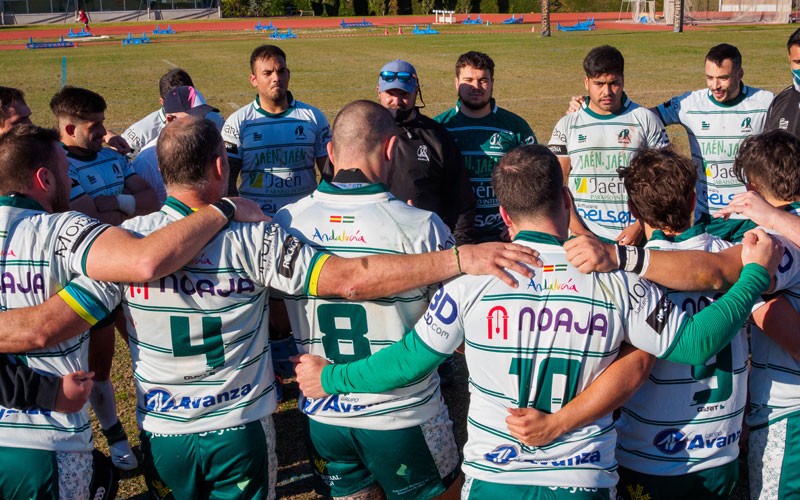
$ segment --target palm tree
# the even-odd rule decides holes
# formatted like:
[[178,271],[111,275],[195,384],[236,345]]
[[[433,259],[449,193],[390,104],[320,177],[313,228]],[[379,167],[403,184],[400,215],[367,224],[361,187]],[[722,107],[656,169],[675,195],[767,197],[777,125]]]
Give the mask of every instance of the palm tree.
[[550,28],[550,0],[541,0],[541,12],[542,16],[541,23],[541,37],[550,37],[551,33]]

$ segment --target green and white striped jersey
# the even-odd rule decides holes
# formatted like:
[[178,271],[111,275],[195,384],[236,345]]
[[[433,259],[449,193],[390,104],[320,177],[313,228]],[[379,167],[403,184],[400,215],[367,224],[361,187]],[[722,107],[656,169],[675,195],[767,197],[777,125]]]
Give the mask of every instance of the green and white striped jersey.
[[491,184],[491,172],[502,157],[511,150],[521,145],[536,144],[536,138],[529,124],[521,117],[496,105],[493,98],[491,104],[491,113],[481,118],[470,118],[460,112],[460,101],[451,109],[435,117],[434,120],[443,124],[454,139],[460,151],[469,174],[476,202],[475,232],[479,241],[498,241],[501,233],[506,228],[498,212],[499,205]]
[[126,158],[110,148],[104,148],[99,152],[87,157],[79,157],[67,152],[69,167],[69,175],[72,181],[72,186],[70,194],[70,201],[74,200],[84,194],[92,198],[103,195],[117,195],[122,193],[125,186],[125,180],[135,173]]
[[[800,362],[769,338],[754,324],[751,329],[750,406],[746,421],[751,428],[760,428],[778,421],[786,417],[800,414]],[[776,273],[773,291],[782,293],[795,309],[800,311],[800,249],[785,238],[779,237],[784,247],[784,255]],[[800,203],[793,203],[786,209],[796,215],[800,215]]]
[[[341,188],[323,181],[312,195],[282,209],[274,219],[311,246],[344,257],[355,257],[376,254],[415,254],[450,248],[454,243],[449,230],[436,214],[411,207],[391,195],[383,184],[364,184]],[[350,302],[344,300],[310,297],[304,294],[286,296],[286,303],[299,351],[323,356],[339,364],[363,358],[401,339],[413,326],[427,308],[434,289],[422,288],[372,301]],[[313,419],[329,424],[378,430],[402,429],[421,424],[436,415],[441,408],[438,376],[435,372],[408,386],[379,394],[364,393],[335,395],[320,399],[302,399],[298,406]]]
[[310,194],[317,187],[315,165],[316,158],[328,156],[326,146],[330,139],[331,133],[327,119],[321,111],[309,105],[295,100],[289,93],[289,107],[285,112],[275,115],[261,109],[258,97],[251,103],[235,112],[225,123],[222,133],[229,157],[241,160],[242,167],[238,182],[239,195],[258,202],[265,214],[272,216],[281,208]]
[[571,487],[606,488],[614,486],[618,479],[614,454],[616,435],[611,415],[564,435],[549,445],[538,447],[522,446],[508,431],[505,421],[510,407],[534,407],[542,411],[555,412],[590,385],[616,358],[622,341],[628,342],[656,355],[668,353],[685,315],[669,299],[661,288],[638,276],[622,272],[586,275],[569,265],[560,241],[548,234],[525,231],[517,235],[514,242],[537,249],[544,264],[530,280],[513,273],[521,287],[514,289],[493,277],[462,276],[445,284],[434,297],[428,310],[415,327],[416,334],[431,350],[444,354],[452,352],[465,341],[471,397],[468,418],[468,440],[464,448],[463,470],[467,475],[490,482],[510,484]]
[[[36,202],[24,196],[0,196],[0,291],[0,309],[7,310],[42,304],[49,296],[57,294],[79,315],[91,325],[107,316],[119,301],[119,292],[116,285],[93,281],[85,276],[86,255],[94,241],[108,226],[77,212],[49,214]],[[87,408],[71,415],[43,410],[18,410],[0,407],[0,446],[68,452],[90,451],[93,447],[92,434]],[[79,370],[88,370],[89,331],[80,335],[48,348],[33,350],[16,357],[40,373],[59,376]]]
[[[276,409],[275,380],[269,349],[268,318],[268,287],[292,294],[313,293],[321,267],[328,256],[314,251],[276,225],[268,223],[246,224],[232,222],[204,247],[203,251],[177,272],[156,281],[123,285],[123,306],[127,321],[137,394],[137,415],[141,429],[158,434],[184,434],[211,431],[249,423],[272,413]],[[190,214],[193,210],[171,196],[159,212],[126,221],[123,227],[139,234],[146,235]]]
[[[731,462],[737,458],[746,402],[748,350],[746,334],[743,328],[730,344],[704,365],[689,366],[658,359],[647,381],[623,406],[615,427],[618,435],[617,459],[622,466],[642,473],[663,476],[677,476],[709,469]],[[734,245],[706,233],[704,225],[698,224],[675,238],[668,237],[657,230],[647,244],[647,248],[673,250],[698,250],[717,252]],[[670,300],[688,314],[693,315],[719,297],[700,293],[670,292]]]
[[698,90],[674,97],[655,108],[665,125],[680,124],[686,129],[690,144],[691,155],[698,169],[696,217],[713,213],[726,206],[733,195],[745,191],[745,187],[736,178],[732,170],[733,162],[741,142],[746,137],[761,133],[764,129],[767,110],[773,98],[773,93],[741,84],[740,94],[732,101],[721,103],[716,101],[708,89]]
[[569,157],[571,169],[567,182],[578,214],[584,224],[592,233],[609,240],[615,240],[623,229],[636,221],[627,205],[628,197],[617,170],[628,166],[633,155],[639,150],[645,148],[662,148],[670,144],[665,130],[655,114],[631,101],[624,94],[621,108],[617,113],[606,115],[597,114],[589,108],[587,98],[579,111],[563,116],[555,126],[549,144],[550,149],[559,157]]

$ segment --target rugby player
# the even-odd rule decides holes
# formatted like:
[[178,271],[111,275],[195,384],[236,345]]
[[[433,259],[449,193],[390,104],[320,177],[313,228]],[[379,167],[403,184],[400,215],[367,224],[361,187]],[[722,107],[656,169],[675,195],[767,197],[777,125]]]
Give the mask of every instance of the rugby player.
[[608,241],[638,245],[642,238],[642,228],[628,210],[626,192],[616,173],[617,169],[626,167],[635,153],[642,148],[661,148],[669,145],[667,134],[657,118],[652,112],[629,100],[624,91],[624,58],[617,48],[605,45],[592,49],[583,61],[585,87],[588,94],[579,111],[563,116],[556,125],[549,143],[551,150],[558,156],[565,182],[570,190],[574,205],[569,231],[574,235],[594,234]]
[[[195,87],[189,74],[181,68],[173,68],[166,72],[159,80],[159,102],[161,107],[146,116],[126,129],[123,135],[130,145],[132,155],[138,155],[143,148],[152,141],[156,140],[160,132],[167,123],[167,117],[163,106],[164,100],[169,92],[176,87],[182,86]],[[224,123],[223,117],[216,110],[209,113],[208,118],[215,122],[221,128]],[[206,103],[200,92],[195,89],[193,104],[198,106]]]
[[[157,210],[159,205],[155,192],[149,184],[132,170],[126,158],[112,149],[103,147],[103,137],[107,134],[104,125],[106,102],[99,94],[86,89],[67,86],[54,95],[49,105],[57,120],[60,136],[68,157],[72,187],[70,198],[70,208],[85,213],[106,223],[117,224],[135,214],[144,214]],[[110,378],[115,339],[113,320],[113,314],[93,327],[90,345],[90,366],[95,373],[94,386],[90,400],[109,444],[112,459],[117,467],[124,470],[131,470],[139,466],[116,412],[115,394]]]
[[23,92],[15,88],[0,86],[0,134],[5,132],[18,125],[31,124],[31,111],[25,101]]
[[453,137],[461,153],[470,178],[476,202],[475,237],[477,241],[499,241],[505,227],[499,215],[497,201],[490,184],[491,173],[502,156],[519,145],[536,143],[534,132],[523,118],[497,105],[493,96],[495,62],[485,53],[470,51],[459,56],[456,62],[454,84],[459,99],[455,107],[435,117],[436,121],[442,124]]
[[[459,455],[446,405],[439,390],[439,378],[433,373],[406,387],[380,394],[348,394],[321,399],[300,399],[299,406],[309,417],[310,455],[317,493],[336,498],[432,498],[446,492],[451,499],[459,496],[458,467]],[[342,108],[334,121],[332,139],[328,146],[328,156],[336,167],[332,181],[323,181],[312,195],[281,209],[273,219],[307,244],[341,256],[429,252],[453,246],[454,241],[448,228],[436,214],[413,207],[388,192],[386,184],[396,160],[398,129],[390,113],[374,102],[356,101]],[[436,288],[423,287],[373,301],[347,302],[303,296],[286,296],[286,302],[299,350],[343,362],[362,358],[402,338],[424,312]]]
[[[88,328],[103,318],[119,299],[118,288],[87,278],[132,281],[149,280],[173,271],[189,260],[227,221],[216,208],[209,207],[186,219],[146,238],[140,238],[75,212],[58,213],[69,209],[70,180],[66,154],[55,131],[24,125],[0,135],[0,193],[0,218],[3,228],[4,280],[2,334],[0,338],[0,351],[18,353],[27,365],[43,374],[59,376],[78,370],[88,371]],[[90,483],[93,479],[92,435],[87,408],[71,415],[43,410],[16,411],[3,407],[0,431],[0,495],[4,498],[90,499]],[[255,220],[252,205],[237,200],[245,220]]]
[[[237,492],[247,498],[266,498],[273,494],[276,469],[271,416],[277,406],[267,322],[269,290],[291,295],[338,296],[355,299],[385,296],[457,274],[459,262],[472,261],[463,271],[487,270],[485,257],[478,258],[475,247],[460,247],[460,257],[450,250],[415,256],[374,256],[347,260],[317,252],[276,225],[267,223],[255,225],[231,224],[179,271],[156,282],[126,284],[123,297],[137,386],[137,415],[141,426],[147,484],[158,498],[204,498]],[[162,133],[157,148],[162,173],[170,195],[162,211],[126,222],[124,226],[144,235],[192,212],[190,208],[217,202],[228,189],[228,166],[223,142],[212,123],[192,116],[171,123]],[[508,279],[502,269],[492,270]]]
[[610,414],[544,447],[528,447],[509,434],[504,424],[508,408],[530,408],[553,413],[585,389],[615,358],[623,341],[670,360],[693,364],[701,363],[728,343],[748,314],[752,303],[769,284],[769,271],[776,268],[780,249],[763,231],[748,235],[742,258],[746,264],[736,285],[718,301],[691,317],[674,305],[661,288],[630,273],[582,275],[567,262],[562,243],[568,235],[571,206],[556,156],[542,146],[525,146],[505,156],[493,173],[493,182],[500,201],[500,210],[514,240],[539,249],[545,265],[530,281],[524,293],[517,293],[490,279],[458,278],[440,288],[423,318],[404,339],[366,359],[351,363],[329,365],[325,360],[309,355],[300,355],[297,370],[300,386],[306,397],[379,390],[400,386],[420,378],[464,341],[471,382],[471,397],[463,469],[467,475],[461,498],[519,498],[546,493],[554,498],[610,498],[616,481],[613,425]]
[[283,206],[298,200],[313,192],[317,185],[315,167],[322,171],[327,158],[326,145],[330,139],[330,127],[323,113],[314,107],[296,100],[289,90],[290,73],[284,51],[273,45],[262,45],[253,50],[250,59],[250,83],[258,92],[253,102],[241,108],[228,118],[222,130],[231,166],[231,191],[258,202],[266,215],[272,216]]

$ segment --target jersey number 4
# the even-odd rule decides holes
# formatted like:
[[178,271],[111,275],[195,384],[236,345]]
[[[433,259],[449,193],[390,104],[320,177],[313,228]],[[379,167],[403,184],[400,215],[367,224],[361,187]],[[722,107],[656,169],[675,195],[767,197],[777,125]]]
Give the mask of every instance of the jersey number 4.
[[192,344],[191,332],[188,317],[178,316],[170,316],[170,327],[174,357],[184,357],[205,355],[208,369],[214,369],[224,366],[224,345],[222,335],[222,320],[218,317],[202,317],[202,344]]

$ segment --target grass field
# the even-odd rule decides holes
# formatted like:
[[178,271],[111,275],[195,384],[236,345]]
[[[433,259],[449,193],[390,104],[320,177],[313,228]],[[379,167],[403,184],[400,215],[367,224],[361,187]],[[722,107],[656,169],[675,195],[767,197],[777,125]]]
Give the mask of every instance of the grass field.
[[[495,96],[499,104],[524,117],[531,124],[541,142],[547,142],[553,127],[565,110],[569,96],[583,92],[581,60],[590,48],[603,44],[618,46],[626,57],[626,88],[631,99],[650,107],[674,95],[704,87],[703,56],[710,46],[724,41],[738,46],[744,55],[745,83],[777,92],[791,83],[784,44],[794,26],[721,27],[683,33],[604,31],[565,34],[557,32],[548,40],[530,32],[528,26],[516,33],[459,34],[459,28],[443,28],[442,36],[370,36],[336,37],[318,33],[311,37],[279,42],[287,53],[292,75],[290,87],[296,98],[318,107],[332,120],[339,108],[355,99],[374,99],[378,68],[386,61],[399,57],[413,62],[420,76],[427,115],[435,115],[454,105],[453,64],[460,53],[473,49],[489,53],[496,62]],[[157,81],[173,65],[186,69],[208,101],[227,115],[250,101],[255,94],[247,79],[249,54],[256,45],[268,42],[264,35],[216,32],[180,35],[175,41],[128,47],[85,43],[75,49],[30,51],[0,51],[0,84],[24,89],[36,123],[50,126],[54,121],[46,104],[61,84],[61,56],[67,56],[68,83],[99,91],[108,100],[107,125],[119,132],[158,106]],[[311,496],[309,482],[301,478],[308,472],[300,439],[300,422],[289,401],[276,416],[281,464],[279,495],[301,498]],[[130,437],[137,443],[133,379],[125,346],[118,345],[114,377],[121,414]],[[464,384],[446,393],[463,442],[463,414],[467,394]],[[145,491],[140,475],[123,481],[120,497],[128,499]],[[688,152],[685,132],[673,126],[667,131],[680,150]]]

